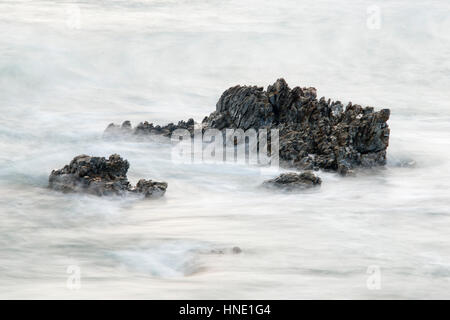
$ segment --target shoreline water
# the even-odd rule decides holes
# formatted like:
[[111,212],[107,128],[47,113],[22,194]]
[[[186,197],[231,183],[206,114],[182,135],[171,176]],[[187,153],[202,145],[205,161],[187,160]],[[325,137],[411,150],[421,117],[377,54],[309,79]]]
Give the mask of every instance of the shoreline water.
[[[80,29],[68,29],[66,6],[47,1],[0,3],[1,50],[5,53],[0,57],[0,110],[0,284],[0,298],[69,298],[242,299],[314,298],[395,299],[449,298],[450,256],[450,201],[448,197],[450,154],[450,107],[448,47],[446,4],[434,4],[424,11],[421,2],[380,1],[384,19],[380,31],[368,30],[365,23],[368,1],[347,2],[337,8],[328,1],[298,4],[292,0],[255,8],[252,2],[223,3],[199,1],[162,3],[157,1],[97,2],[79,4],[82,21]],[[300,195],[261,191],[259,184],[275,176],[275,172],[237,165],[170,164],[170,147],[159,143],[102,140],[103,129],[111,122],[147,120],[162,124],[192,117],[197,121],[213,110],[218,96],[227,88],[238,83],[265,86],[282,75],[291,83],[319,88],[318,95],[391,110],[391,132],[385,169],[367,171],[355,177],[343,178],[336,174],[318,171],[323,183],[320,189]],[[105,156],[117,152],[132,164],[127,176],[134,185],[142,177],[169,182],[169,191],[162,199],[152,201],[118,198],[104,199],[86,195],[64,195],[48,190],[48,174],[78,154]],[[74,290],[67,288],[68,266],[80,266],[81,288]],[[381,290],[367,288],[368,268],[377,265],[381,271]],[[211,252],[236,246],[242,249],[241,254]]]

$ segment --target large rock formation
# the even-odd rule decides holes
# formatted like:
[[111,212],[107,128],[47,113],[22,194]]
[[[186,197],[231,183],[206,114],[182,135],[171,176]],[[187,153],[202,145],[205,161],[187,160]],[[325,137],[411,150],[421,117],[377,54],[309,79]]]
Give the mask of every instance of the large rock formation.
[[[264,128],[279,129],[280,155],[280,162],[282,166],[303,169],[321,169],[337,171],[344,175],[350,170],[357,167],[372,167],[386,164],[386,151],[389,140],[389,128],[387,124],[390,113],[390,109],[385,109],[375,112],[373,107],[362,107],[356,104],[349,103],[345,108],[340,101],[333,102],[324,98],[317,99],[316,88],[290,88],[284,79],[279,79],[272,85],[268,86],[266,92],[262,87],[250,86],[237,86],[230,88],[224,92],[217,103],[215,111],[203,119],[202,123],[203,129],[213,128],[221,130],[226,128],[257,129]],[[177,128],[185,128],[192,132],[194,127],[194,122],[191,118],[188,122],[181,121],[176,125],[172,124],[162,127],[145,122],[132,129],[129,122],[125,122],[122,127],[112,124],[107,128],[106,133],[121,132],[130,132],[137,135],[146,134],[162,134],[168,136]]]
[[322,182],[320,178],[316,176],[310,171],[305,172],[301,173],[290,172],[292,173],[284,173],[277,177],[273,179],[267,180],[263,183],[263,186],[270,187],[274,187],[289,191],[300,190],[316,187],[320,186]]
[[156,197],[164,195],[167,188],[167,183],[141,179],[134,188],[130,183],[126,176],[129,166],[128,161],[123,159],[117,154],[113,154],[107,160],[103,157],[93,157],[86,155],[80,155],[74,158],[70,163],[61,169],[52,171],[49,178],[49,187],[63,192],[83,192],[98,195],[122,195],[129,193],[141,194],[147,197]]

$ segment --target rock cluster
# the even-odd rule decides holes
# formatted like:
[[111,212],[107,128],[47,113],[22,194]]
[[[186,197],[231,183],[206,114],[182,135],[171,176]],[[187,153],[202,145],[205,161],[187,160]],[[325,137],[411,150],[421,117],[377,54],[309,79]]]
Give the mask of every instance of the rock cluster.
[[[389,128],[387,124],[390,114],[389,108],[375,112],[373,107],[364,107],[350,102],[346,107],[339,101],[333,102],[324,98],[317,99],[317,93],[315,88],[296,87],[291,89],[284,79],[279,79],[272,85],[268,86],[266,92],[262,87],[237,85],[225,91],[217,102],[215,111],[203,119],[202,124],[203,129],[213,128],[221,130],[226,128],[235,129],[279,129],[280,157],[280,165],[303,170],[320,169],[336,171],[344,175],[356,167],[372,167],[386,164],[386,151],[389,141]],[[120,132],[129,132],[133,134],[156,134],[168,136],[176,129],[183,128],[193,132],[194,122],[191,118],[188,122],[180,121],[177,125],[171,124],[161,127],[147,122],[141,123],[133,130],[128,120],[121,126],[110,124],[105,133]]]
[[121,125],[117,125],[112,123],[105,129],[105,135],[114,137],[114,136],[127,134],[138,135],[161,135],[166,137],[170,137],[173,132],[177,129],[186,129],[193,133],[195,121],[192,118],[187,121],[179,121],[178,124],[170,123],[164,126],[155,125],[146,121],[139,123],[137,127],[132,128],[130,121],[124,121]]
[[320,178],[315,175],[310,171],[305,172],[301,173],[290,172],[292,173],[284,173],[277,177],[273,179],[267,180],[263,183],[263,186],[270,187],[274,187],[282,189],[289,191],[297,190],[301,190],[320,186],[322,182]]
[[62,169],[52,171],[49,178],[49,187],[63,192],[84,192],[100,196],[107,195],[122,195],[129,193],[141,194],[147,197],[156,197],[164,195],[167,188],[167,183],[141,179],[134,188],[127,179],[127,172],[129,168],[129,164],[127,160],[122,159],[119,155],[113,154],[107,160],[103,157],[93,157],[86,155],[79,155],[72,160],[69,165],[65,165]]

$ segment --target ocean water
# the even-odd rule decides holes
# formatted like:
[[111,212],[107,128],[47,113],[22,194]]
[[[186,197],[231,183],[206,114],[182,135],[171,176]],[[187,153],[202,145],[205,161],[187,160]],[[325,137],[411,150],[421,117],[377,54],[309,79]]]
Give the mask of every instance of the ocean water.
[[[336,1],[326,0],[304,1],[283,0],[264,3],[251,0],[104,0],[86,1],[0,0],[0,298],[122,298],[197,299],[201,298],[266,299],[397,299],[450,298],[450,36],[449,3],[444,1]],[[134,124],[146,120],[163,124],[193,117],[197,122],[213,111],[222,91],[235,84],[268,85],[283,76],[291,86],[316,86],[319,96],[391,110],[391,132],[387,166],[344,178],[332,173],[318,172],[323,181],[321,189],[295,195],[260,189],[263,180],[276,176],[277,172],[236,164],[181,164],[172,162],[170,145],[148,141],[105,141],[101,136],[108,123],[129,120]],[[140,178],[168,181],[169,188],[164,198],[148,201],[135,198],[98,198],[86,195],[62,194],[47,189],[49,173],[81,153],[102,156],[117,153],[130,161],[129,178],[133,184]],[[232,252],[235,245],[243,250],[239,255]]]

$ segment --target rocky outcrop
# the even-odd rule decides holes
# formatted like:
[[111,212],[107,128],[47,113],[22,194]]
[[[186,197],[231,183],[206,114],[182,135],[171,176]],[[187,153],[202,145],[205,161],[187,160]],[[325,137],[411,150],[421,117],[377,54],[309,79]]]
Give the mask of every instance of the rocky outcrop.
[[129,164],[127,160],[122,159],[119,155],[113,154],[107,160],[103,157],[93,157],[86,155],[80,155],[74,158],[70,163],[61,169],[52,171],[49,178],[49,187],[55,190],[66,192],[82,192],[100,196],[107,195],[123,195],[129,193],[140,194],[146,197],[158,197],[164,195],[167,188],[167,183],[141,179],[135,187],[130,184],[127,178],[127,172],[129,168]]
[[216,111],[202,121],[205,128],[241,128],[245,130],[249,128],[279,128],[280,158],[284,166],[302,169],[325,169],[337,171],[343,174],[356,167],[369,167],[386,164],[386,151],[389,140],[389,128],[386,122],[389,118],[390,112],[388,108],[377,112],[371,107],[363,107],[349,103],[345,108],[340,101],[332,102],[323,98],[317,100],[316,88],[303,88],[297,87],[290,89],[284,79],[279,79],[265,91],[260,87],[236,86],[225,91],[217,103]]
[[[335,171],[345,175],[354,168],[379,166],[386,164],[386,152],[389,142],[389,128],[387,124],[390,114],[389,108],[374,112],[374,107],[365,107],[350,103],[346,107],[339,101],[333,101],[323,98],[317,99],[317,92],[315,88],[297,87],[291,89],[284,79],[279,79],[272,85],[268,86],[266,92],[262,87],[252,86],[237,86],[230,88],[224,92],[217,103],[215,111],[203,119],[202,124],[203,129],[213,128],[221,130],[226,128],[237,129],[279,129],[280,157],[280,165],[303,170],[314,170],[321,169]],[[119,127],[111,123],[106,132],[131,132],[136,135],[149,134],[156,134],[168,136],[177,128],[184,128],[193,133],[194,122],[191,118],[188,122],[181,121],[176,125],[172,124],[162,127],[145,122],[132,129],[128,122]]]
[[273,179],[267,180],[263,183],[263,186],[268,187],[273,187],[278,188],[289,191],[300,190],[316,187],[320,186],[322,182],[320,178],[315,175],[310,171],[307,171],[302,173],[294,173],[296,172],[288,173],[284,173],[277,177]]
[[187,121],[179,121],[178,124],[170,123],[164,126],[155,125],[146,121],[139,123],[137,127],[132,128],[130,121],[124,121],[121,125],[117,125],[112,123],[106,128],[105,133],[105,137],[116,137],[122,135],[135,135],[139,136],[154,135],[161,135],[166,137],[170,137],[173,132],[177,129],[186,129],[193,133],[194,127],[194,121],[192,118]]

